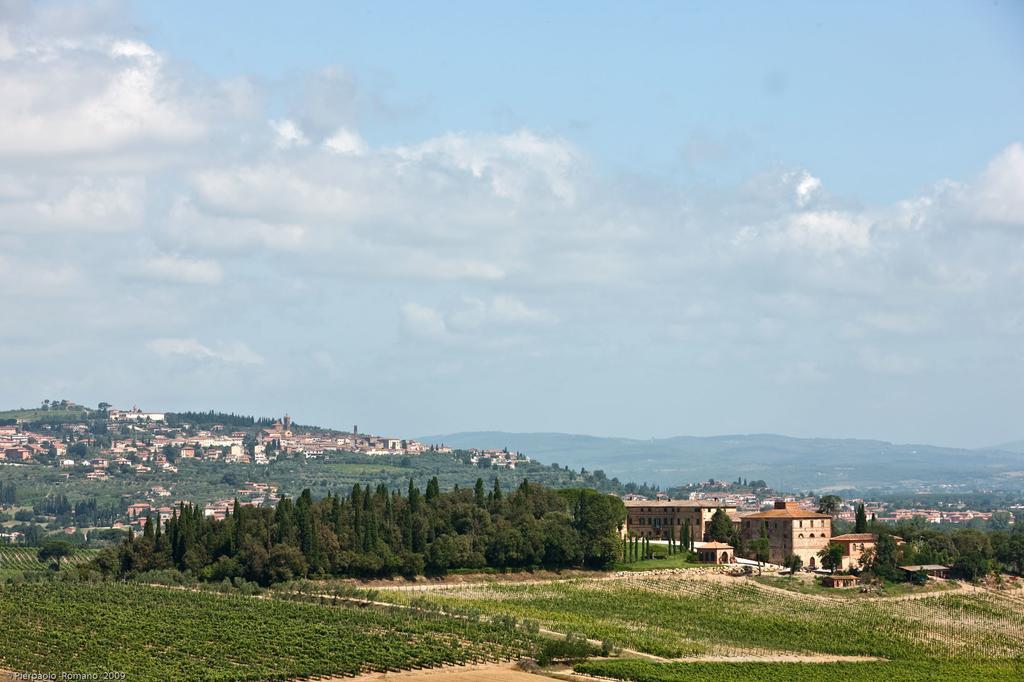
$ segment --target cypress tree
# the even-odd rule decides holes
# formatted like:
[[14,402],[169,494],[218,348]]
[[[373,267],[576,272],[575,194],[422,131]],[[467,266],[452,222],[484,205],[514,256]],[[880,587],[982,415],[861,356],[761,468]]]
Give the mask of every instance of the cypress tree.
[[857,533],[863,533],[867,532],[868,523],[867,520],[865,505],[861,502],[856,509],[855,525],[854,532]]
[[440,493],[438,480],[436,476],[433,476],[429,481],[426,489],[425,498],[428,503],[434,502],[438,497]]
[[483,508],[486,506],[485,491],[484,484],[482,478],[478,478],[474,487],[474,501],[477,507]]

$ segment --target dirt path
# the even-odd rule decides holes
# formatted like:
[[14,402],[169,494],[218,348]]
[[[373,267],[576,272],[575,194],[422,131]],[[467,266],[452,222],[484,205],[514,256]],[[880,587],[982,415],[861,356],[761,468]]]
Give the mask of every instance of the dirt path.
[[349,678],[337,677],[318,678],[320,682],[382,682],[386,681],[403,682],[488,682],[492,681],[503,682],[538,682],[538,676],[518,669],[514,663],[502,663],[500,664],[482,664],[463,666],[447,666],[422,670],[381,673],[369,673]]
[[955,586],[951,589],[937,590],[925,592],[890,596],[867,596],[858,598],[836,597],[818,594],[810,594],[763,583],[756,580],[749,580],[748,583],[766,592],[792,598],[801,598],[809,600],[833,604],[838,602],[843,603],[886,602],[909,601],[933,598],[947,595],[985,592],[984,588],[960,582],[951,582]]

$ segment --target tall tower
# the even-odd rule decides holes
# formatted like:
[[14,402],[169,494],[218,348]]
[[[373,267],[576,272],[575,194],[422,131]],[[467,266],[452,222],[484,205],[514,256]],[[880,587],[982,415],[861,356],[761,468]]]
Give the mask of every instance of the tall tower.
[[286,413],[283,419],[284,430],[289,431],[292,423],[292,421],[289,415]]

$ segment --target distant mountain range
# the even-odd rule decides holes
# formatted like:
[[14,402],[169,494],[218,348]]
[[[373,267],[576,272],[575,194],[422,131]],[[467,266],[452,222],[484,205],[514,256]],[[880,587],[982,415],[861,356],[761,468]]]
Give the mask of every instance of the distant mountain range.
[[765,480],[770,486],[782,489],[823,490],[882,488],[905,489],[946,484],[1013,489],[1024,489],[1024,441],[975,450],[852,439],[797,438],[767,434],[685,437],[643,440],[548,433],[464,432],[423,437],[425,443],[443,443],[456,448],[504,448],[514,449],[542,462],[604,470],[607,475],[624,481],[649,482],[664,487],[712,478],[730,480],[740,477]]
[[995,450],[999,450],[1017,453],[1024,454],[1024,440],[1018,440],[1004,443],[987,449]]

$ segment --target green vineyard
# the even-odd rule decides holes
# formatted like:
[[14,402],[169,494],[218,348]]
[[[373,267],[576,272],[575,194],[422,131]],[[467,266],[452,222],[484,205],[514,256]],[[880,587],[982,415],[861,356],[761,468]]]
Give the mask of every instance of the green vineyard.
[[[0,576],[6,576],[17,573],[47,570],[51,562],[39,562],[38,557],[38,548],[30,547],[0,546]],[[75,549],[72,555],[62,560],[61,565],[65,567],[84,563],[95,557],[99,550],[91,549]]]
[[394,608],[329,606],[241,596],[212,594],[131,584],[45,583],[0,586],[0,622],[4,622],[5,636],[0,639],[0,668],[28,672],[71,671],[82,673],[127,671],[131,680],[281,680],[294,677],[341,675],[512,659],[534,649],[532,636],[505,625],[450,618],[439,615]]
[[1019,661],[947,661],[792,663],[781,662],[689,663],[661,663],[632,659],[628,660],[589,661],[575,665],[575,672],[606,678],[635,682],[689,682],[696,679],[705,682],[819,682],[884,680],[888,682],[961,682],[965,681],[1006,682],[1018,682],[1024,678],[1024,664]]

